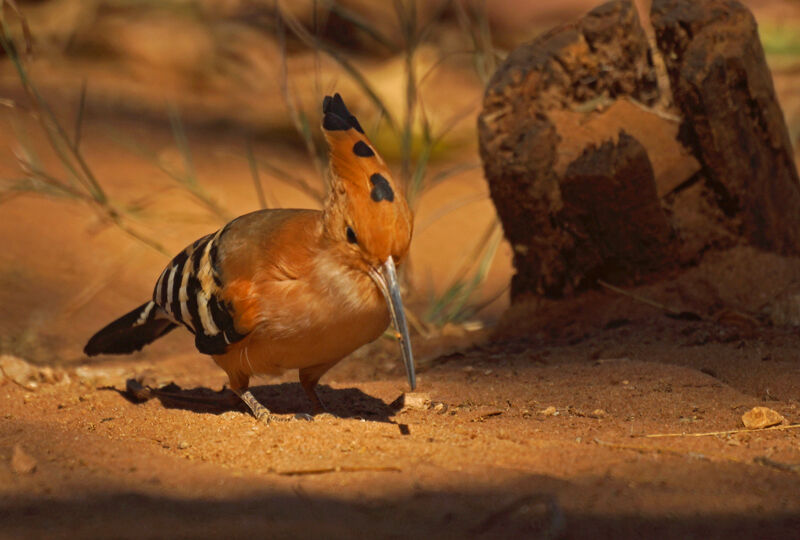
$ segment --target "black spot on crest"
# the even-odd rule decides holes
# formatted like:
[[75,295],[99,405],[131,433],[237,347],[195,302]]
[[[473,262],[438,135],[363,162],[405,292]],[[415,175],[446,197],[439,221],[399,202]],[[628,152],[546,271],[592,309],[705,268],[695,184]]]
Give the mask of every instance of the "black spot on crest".
[[380,173],[371,174],[370,181],[373,186],[371,193],[371,197],[376,203],[385,200],[393,203],[394,197],[394,193],[388,181]]
[[354,154],[360,157],[371,157],[375,155],[372,149],[367,144],[362,141],[357,141],[353,147]]

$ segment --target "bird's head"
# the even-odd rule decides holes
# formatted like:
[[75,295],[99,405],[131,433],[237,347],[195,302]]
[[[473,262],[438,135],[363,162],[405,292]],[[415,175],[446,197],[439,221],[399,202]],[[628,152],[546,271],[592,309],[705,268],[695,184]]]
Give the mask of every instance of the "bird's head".
[[393,180],[386,164],[366,137],[358,121],[347,109],[339,93],[332,97],[326,96],[323,102],[323,130],[330,149],[330,159],[332,175],[330,192],[325,211],[327,232],[332,238],[350,246],[351,252],[373,268],[386,261],[390,255],[397,265],[407,253],[412,236],[413,218],[402,191]]
[[330,149],[331,181],[329,196],[324,209],[324,221],[325,235],[340,253],[352,265],[368,273],[386,298],[396,328],[401,337],[403,354],[412,390],[415,386],[413,362],[403,309],[398,286],[395,265],[402,261],[408,252],[413,231],[413,217],[402,191],[393,180],[386,164],[365,135],[357,119],[350,113],[339,93],[324,98],[322,128]]

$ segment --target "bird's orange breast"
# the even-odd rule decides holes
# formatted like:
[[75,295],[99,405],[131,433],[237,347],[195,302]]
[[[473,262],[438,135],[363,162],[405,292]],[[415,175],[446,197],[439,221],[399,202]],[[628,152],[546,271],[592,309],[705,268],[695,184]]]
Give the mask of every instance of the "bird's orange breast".
[[[277,373],[290,368],[303,368],[337,361],[361,346],[378,338],[389,325],[390,319],[385,301],[371,278],[363,271],[350,267],[326,247],[318,222],[321,216],[318,212],[295,212],[269,219],[257,229],[248,223],[245,229],[249,235],[258,234],[258,238],[243,239],[242,244],[248,246],[249,261],[233,254],[222,253],[223,277],[226,283],[224,294],[234,307],[237,328],[248,336],[244,339],[230,346],[226,354],[214,358],[222,365],[238,364],[236,371],[246,374]],[[260,246],[255,256],[252,245]],[[232,262],[226,265],[226,255]]]

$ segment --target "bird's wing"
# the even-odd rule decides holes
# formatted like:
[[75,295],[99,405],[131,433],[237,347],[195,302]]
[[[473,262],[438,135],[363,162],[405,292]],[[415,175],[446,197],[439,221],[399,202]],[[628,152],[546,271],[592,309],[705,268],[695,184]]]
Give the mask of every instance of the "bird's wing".
[[205,354],[223,354],[228,345],[244,338],[247,332],[237,328],[234,322],[234,310],[232,305],[224,300],[222,294],[224,284],[220,275],[218,260],[219,246],[226,230],[224,227],[215,233],[202,237],[175,256],[160,275],[153,293],[153,301],[176,322],[181,324],[195,334],[195,343],[198,350]]
[[285,295],[291,290],[296,293],[304,288],[314,252],[320,237],[319,212],[311,210],[281,210],[257,211],[237,218],[219,231],[198,240],[174,258],[161,275],[154,291],[154,301],[175,320],[194,332],[197,349],[206,354],[218,355],[226,352],[228,345],[238,342],[260,325],[268,323],[271,316],[280,311]]

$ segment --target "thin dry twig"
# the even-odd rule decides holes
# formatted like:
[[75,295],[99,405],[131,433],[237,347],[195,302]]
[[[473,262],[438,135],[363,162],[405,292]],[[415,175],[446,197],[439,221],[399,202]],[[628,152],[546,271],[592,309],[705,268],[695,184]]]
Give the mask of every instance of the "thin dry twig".
[[787,430],[800,428],[800,424],[793,424],[789,425],[783,425],[757,429],[749,429],[745,428],[723,431],[696,433],[665,433],[644,435],[643,438],[685,437],[696,437],[722,435],[741,433],[755,433],[764,431],[781,430]]
[[[409,323],[414,329],[415,331],[424,337],[429,337],[431,333],[427,325],[414,313],[411,310],[407,309],[405,311],[406,317]],[[394,339],[394,336],[391,337]]]
[[307,469],[276,471],[276,474],[284,476],[303,476],[336,473],[373,472],[403,472],[400,468],[392,466],[374,466],[356,467],[339,466],[333,467],[314,469]]
[[[282,96],[291,120],[296,131],[303,141],[309,156],[313,162],[319,176],[324,177],[326,167],[314,141],[307,115],[298,102],[297,96],[291,92],[288,70],[288,55],[286,47],[286,39],[281,12],[276,3],[276,29],[281,56],[281,65],[279,83]],[[314,19],[316,22],[316,9],[314,9]],[[319,49],[314,49],[316,54]],[[315,64],[317,60],[315,55]]]
[[753,459],[753,462],[757,464],[777,469],[782,471],[789,472],[800,473],[800,464],[792,464],[775,461],[765,456],[758,456]]
[[105,271],[97,273],[95,277],[91,279],[67,302],[58,315],[59,320],[68,320],[79,310],[85,307],[117,277],[124,266],[124,261],[117,261],[112,268],[106,268]]
[[471,204],[484,201],[488,199],[487,195],[483,193],[476,193],[448,203],[444,204],[424,220],[420,220],[415,226],[415,234],[419,235],[434,223],[446,216]]
[[470,420],[470,422],[483,422],[490,418],[499,416],[503,414],[503,411],[492,411],[481,415]]
[[246,153],[250,168],[251,176],[255,189],[259,203],[260,209],[267,209],[268,207],[265,196],[263,187],[259,176],[258,167],[253,152],[252,145],[249,139],[246,142]]
[[4,11],[7,6],[10,9],[18,19],[19,24],[21,29],[25,46],[25,55],[31,55],[33,48],[33,39],[27,20],[19,9],[15,1],[16,0],[0,0],[0,19],[5,25],[5,16]]
[[70,136],[60,122],[51,107],[41,94],[26,69],[24,61],[12,39],[12,34],[5,17],[5,7],[11,9],[19,20],[25,44],[25,57],[29,57],[31,50],[31,35],[25,18],[12,0],[0,0],[0,47],[13,64],[23,90],[28,98],[31,116],[39,123],[48,142],[66,170],[68,178],[62,181],[40,170],[37,164],[25,158],[19,159],[19,164],[26,176],[27,185],[16,185],[17,189],[45,193],[39,188],[44,184],[60,195],[66,194],[90,206],[102,220],[115,225],[128,235],[162,253],[167,254],[163,246],[156,240],[146,236],[134,229],[128,224],[127,217],[110,199],[87,162],[79,146],[85,103],[85,85],[83,88],[77,116],[74,137]]
[[282,24],[285,23],[295,36],[313,49],[322,51],[336,62],[341,68],[345,70],[348,74],[365,93],[369,99],[381,112],[390,128],[396,133],[400,133],[398,123],[378,95],[375,89],[360,70],[339,51],[308,31],[292,12],[282,5],[285,0],[278,0],[276,3]]
[[538,493],[519,497],[509,504],[492,513],[480,523],[471,529],[470,533],[475,536],[484,535],[496,527],[504,523],[516,513],[523,512],[529,516],[530,507],[541,505],[545,507],[545,516],[549,517],[548,526],[539,537],[547,539],[558,538],[563,534],[565,523],[563,511],[556,498],[549,494]]
[[610,284],[598,278],[597,283],[602,286],[617,293],[628,297],[636,301],[656,308],[675,316],[680,316],[684,313],[674,308],[670,307],[645,297],[625,290]]
[[689,452],[679,449],[667,447],[632,445],[609,442],[595,438],[594,442],[599,445],[615,449],[633,451],[643,454],[650,454],[652,453],[673,455],[683,457],[688,457],[712,461],[729,461],[737,463],[746,463],[736,458],[725,456],[712,455],[695,452]]
[[86,101],[87,82],[85,78],[82,83],[75,123],[73,143],[72,143],[75,148],[79,148],[81,140],[83,123],[84,113],[85,113]]

